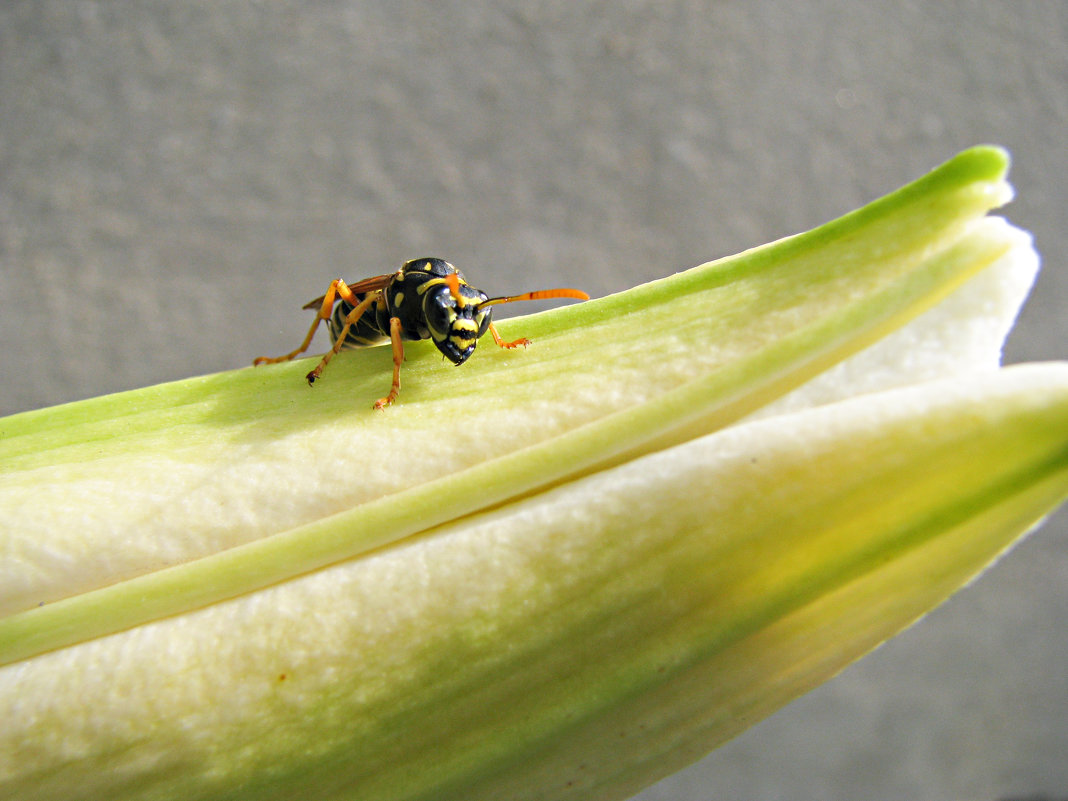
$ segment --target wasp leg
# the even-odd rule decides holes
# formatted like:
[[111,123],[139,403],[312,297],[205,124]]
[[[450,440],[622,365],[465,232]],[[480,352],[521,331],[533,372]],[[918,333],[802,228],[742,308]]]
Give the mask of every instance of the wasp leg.
[[390,320],[390,334],[393,357],[393,378],[390,392],[387,396],[376,401],[373,408],[381,410],[391,405],[398,397],[400,386],[400,368],[404,358],[403,345],[401,338],[401,326],[399,318],[393,316]]
[[[317,366],[306,375],[306,380],[312,385],[320,376],[332,358],[343,348],[350,330],[359,320],[367,309],[382,296],[382,292],[378,290],[370,293],[357,303],[344,319],[344,324],[335,341],[331,350],[324,354]],[[327,309],[325,300],[322,309]]]
[[511,342],[505,342],[495,327],[492,323],[489,326],[489,332],[492,336],[496,344],[502,348],[511,349],[521,346],[525,348],[528,345],[532,343],[528,338],[521,338]]
[[356,304],[356,297],[341,278],[331,282],[326,294],[303,308],[312,308],[321,301],[320,309],[301,345],[295,350],[285,355],[278,357],[258,357],[253,361],[254,366],[277,363],[291,360],[307,350],[320,323],[330,317],[336,298],[340,297],[350,303]]

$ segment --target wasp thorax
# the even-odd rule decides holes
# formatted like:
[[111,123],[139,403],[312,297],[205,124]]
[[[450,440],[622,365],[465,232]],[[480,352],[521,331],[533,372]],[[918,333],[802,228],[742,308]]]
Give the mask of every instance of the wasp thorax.
[[480,306],[486,295],[465,284],[460,284],[456,296],[447,285],[434,287],[423,296],[423,313],[432,339],[441,352],[456,365],[462,364],[473,352],[479,339],[488,329],[491,319],[491,309]]

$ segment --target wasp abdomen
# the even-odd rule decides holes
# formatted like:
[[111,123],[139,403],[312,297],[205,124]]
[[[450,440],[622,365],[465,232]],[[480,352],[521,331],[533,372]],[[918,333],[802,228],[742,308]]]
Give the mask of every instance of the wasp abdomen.
[[[379,327],[376,314],[365,314],[355,325],[351,326],[342,345],[342,349],[353,349],[367,347],[381,344],[389,339],[388,324],[384,333]],[[328,326],[331,342],[336,342],[345,326],[345,319],[354,307],[345,301],[341,301],[335,306],[328,322]],[[363,295],[356,295],[359,300],[363,299]]]

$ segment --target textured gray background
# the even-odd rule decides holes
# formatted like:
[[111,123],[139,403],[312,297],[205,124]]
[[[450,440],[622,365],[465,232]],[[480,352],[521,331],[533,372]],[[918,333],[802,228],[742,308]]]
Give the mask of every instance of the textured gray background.
[[[307,324],[298,307],[339,274],[353,279],[387,271],[409,256],[443,254],[491,294],[573,283],[599,295],[819,224],[900,185],[971,144],[994,141],[1011,147],[1019,199],[1007,214],[1035,234],[1046,268],[1007,351],[1008,361],[1065,358],[1068,238],[1064,225],[1068,91],[1068,6],[1058,2],[843,2],[475,0],[433,2],[55,2],[6,0],[0,14],[0,414],[243,365],[256,356],[290,350]],[[979,583],[882,650],[693,767],[642,794],[641,799],[997,799],[1039,794],[1068,798],[1068,515],[1062,513]]]

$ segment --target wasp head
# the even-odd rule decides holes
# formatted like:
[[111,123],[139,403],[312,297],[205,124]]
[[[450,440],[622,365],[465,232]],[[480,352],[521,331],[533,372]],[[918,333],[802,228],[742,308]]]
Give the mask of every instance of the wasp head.
[[482,303],[487,300],[487,295],[461,281],[436,286],[423,296],[423,311],[431,337],[440,351],[456,365],[462,364],[473,352],[480,337],[485,334],[491,321],[492,309],[482,307]]

